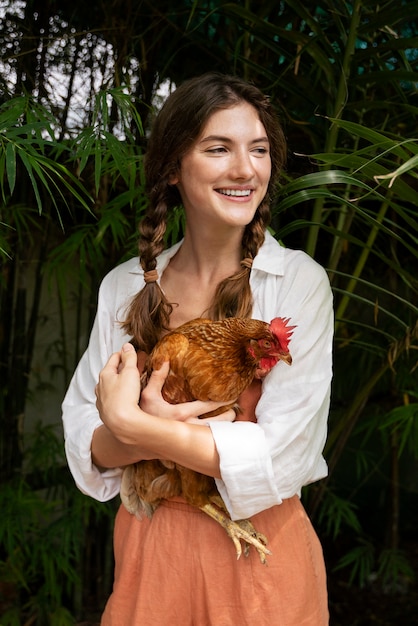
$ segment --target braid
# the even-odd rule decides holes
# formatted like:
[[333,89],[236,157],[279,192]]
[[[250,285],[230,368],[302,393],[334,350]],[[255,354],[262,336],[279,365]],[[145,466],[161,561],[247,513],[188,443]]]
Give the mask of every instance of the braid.
[[258,208],[251,223],[246,228],[243,236],[242,245],[245,257],[255,258],[265,238],[265,231],[270,222],[270,209],[266,197]]
[[[152,349],[159,339],[163,330],[167,330],[169,326],[169,318],[173,308],[167,301],[159,285],[156,281],[158,276],[156,272],[157,258],[164,248],[164,235],[166,230],[167,216],[167,206],[164,196],[165,183],[161,183],[150,192],[150,203],[147,212],[139,226],[140,237],[138,245],[141,265],[144,272],[146,283],[142,290],[133,298],[128,310],[127,317],[122,325],[123,329],[133,337],[133,342],[137,349],[150,353]],[[153,276],[149,283],[146,278],[147,274]]]
[[227,317],[237,317],[248,318],[252,315],[253,301],[249,280],[252,262],[263,242],[265,237],[265,229],[269,223],[270,215],[268,204],[265,200],[258,209],[252,221],[245,229],[242,242],[243,254],[243,258],[241,262],[241,268],[238,272],[221,282],[218,286],[214,298],[214,302],[209,311],[208,317],[212,319],[223,319]]

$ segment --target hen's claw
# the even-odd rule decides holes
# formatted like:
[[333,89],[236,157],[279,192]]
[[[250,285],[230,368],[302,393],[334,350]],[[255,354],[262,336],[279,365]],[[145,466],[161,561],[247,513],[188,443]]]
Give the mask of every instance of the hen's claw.
[[[256,539],[265,547],[268,541],[266,536],[264,534],[257,531],[249,519],[243,519],[235,522],[237,523],[243,531],[248,532],[248,534]],[[250,544],[246,543],[244,547],[244,555],[247,557],[249,553]],[[263,561],[262,556],[259,551],[261,562],[266,563],[265,556]],[[266,554],[271,554],[271,552],[267,550]]]
[[263,564],[266,564],[266,556],[272,554],[266,546],[267,538],[262,534],[257,532],[249,520],[232,521],[226,513],[213,504],[208,504],[201,506],[201,510],[218,522],[226,531],[228,535],[232,540],[235,546],[238,560],[242,553],[241,539],[246,543],[244,550],[245,557],[249,555],[249,546],[253,545],[257,551]]

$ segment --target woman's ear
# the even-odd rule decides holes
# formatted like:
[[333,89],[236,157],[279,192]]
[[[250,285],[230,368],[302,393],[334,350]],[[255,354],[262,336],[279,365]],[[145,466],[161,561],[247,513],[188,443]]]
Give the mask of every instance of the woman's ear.
[[180,182],[180,162],[176,161],[175,161],[171,163],[170,167],[171,173],[169,174],[168,181],[169,185],[175,186],[176,185]]

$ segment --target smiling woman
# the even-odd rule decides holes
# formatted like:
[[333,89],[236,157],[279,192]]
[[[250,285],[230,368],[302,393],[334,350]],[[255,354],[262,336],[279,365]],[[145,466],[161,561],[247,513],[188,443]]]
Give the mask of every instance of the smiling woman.
[[[224,249],[224,240],[234,235],[236,249],[235,266],[231,267],[231,260],[227,272],[227,276],[238,271],[241,258],[241,241],[244,228],[250,223],[266,195],[271,173],[271,162],[269,150],[269,141],[264,127],[254,107],[245,102],[219,110],[213,114],[192,146],[182,160],[177,174],[172,176],[170,183],[177,186],[182,199],[186,214],[186,228],[185,245],[193,235],[191,229],[201,229],[201,236],[213,239],[212,229],[221,230],[223,234],[219,247],[219,253]],[[183,245],[179,255],[185,249]]]
[[[182,162],[204,131],[207,138],[214,134],[206,126],[218,113],[229,112],[229,122],[237,124],[236,115],[231,115],[232,108],[243,106],[252,108],[259,133],[254,134],[250,139],[268,138],[269,159],[271,170],[266,193],[259,205],[250,224],[245,227],[242,236],[239,267],[231,274],[231,264],[237,265],[237,240],[230,241],[231,233],[227,236],[219,229],[210,245],[203,244],[201,227],[189,241],[198,244],[195,259],[204,248],[211,257],[211,271],[198,279],[198,289],[193,289],[189,275],[196,262],[180,266],[178,255],[176,261],[177,287],[175,294],[167,293],[167,273],[175,270],[173,260],[162,278],[162,292],[157,284],[151,284],[132,301],[126,327],[128,333],[140,338],[139,345],[149,353],[159,338],[162,327],[170,325],[169,316],[180,316],[175,320],[171,318],[171,325],[182,323],[206,310],[208,298],[212,298],[207,317],[250,316],[252,308],[252,296],[249,280],[251,263],[263,241],[265,229],[270,219],[269,201],[286,158],[286,144],[283,132],[268,98],[252,85],[237,78],[211,73],[185,83],[170,95],[155,121],[148,145],[145,164],[146,186],[150,200],[149,209],[140,224],[141,239],[139,243],[140,263],[145,273],[156,268],[158,255],[164,249],[164,233],[169,212],[183,202],[178,185],[173,184],[179,177]],[[173,307],[170,303],[178,303],[179,294],[191,294],[187,299],[193,306]],[[215,133],[224,139],[229,133],[229,127],[223,127]],[[213,149],[228,150],[225,146],[214,144]],[[268,148],[263,140],[262,149]],[[191,235],[190,225],[185,225]]]
[[[325,441],[330,389],[333,322],[331,290],[324,270],[304,253],[282,248],[266,230],[270,218],[269,196],[285,159],[284,137],[269,101],[257,88],[236,77],[212,73],[185,82],[167,100],[156,119],[147,149],[145,172],[150,204],[140,225],[139,258],[120,265],[106,276],[100,289],[98,311],[88,348],[77,369],[63,405],[67,458],[79,488],[100,500],[110,499],[120,491],[122,468],[148,459],[167,476],[170,464],[214,478],[228,521],[251,519],[260,534],[268,536],[268,567],[264,567],[253,549],[237,563],[235,550],[223,528],[184,498],[185,489],[178,495],[163,498],[151,518],[139,519],[122,505],[115,522],[115,583],[102,619],[102,626],[193,624],[200,626],[253,626],[325,626],[328,622],[326,579],[321,546],[300,501],[301,487],[327,475],[322,452]],[[152,373],[142,395],[138,367],[166,332],[200,316],[216,320],[234,317],[268,321],[278,317],[292,320],[292,368],[273,366],[262,382],[250,387],[237,399],[244,409],[237,419],[234,410],[202,421],[201,416],[217,407],[203,398],[174,405],[166,402],[161,391],[169,371],[168,363]],[[186,215],[185,239],[166,251],[163,247],[168,214],[182,203]],[[222,386],[222,375],[208,369],[204,376],[209,387]],[[203,368],[202,360],[197,359],[196,368]]]

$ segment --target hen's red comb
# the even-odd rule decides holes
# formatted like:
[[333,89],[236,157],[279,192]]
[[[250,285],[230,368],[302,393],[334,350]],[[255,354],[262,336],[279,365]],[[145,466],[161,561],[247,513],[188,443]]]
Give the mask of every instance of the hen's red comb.
[[270,328],[272,332],[278,339],[284,350],[288,351],[288,345],[291,338],[293,334],[293,330],[297,326],[287,326],[291,318],[284,318],[278,317],[273,319],[270,323]]

